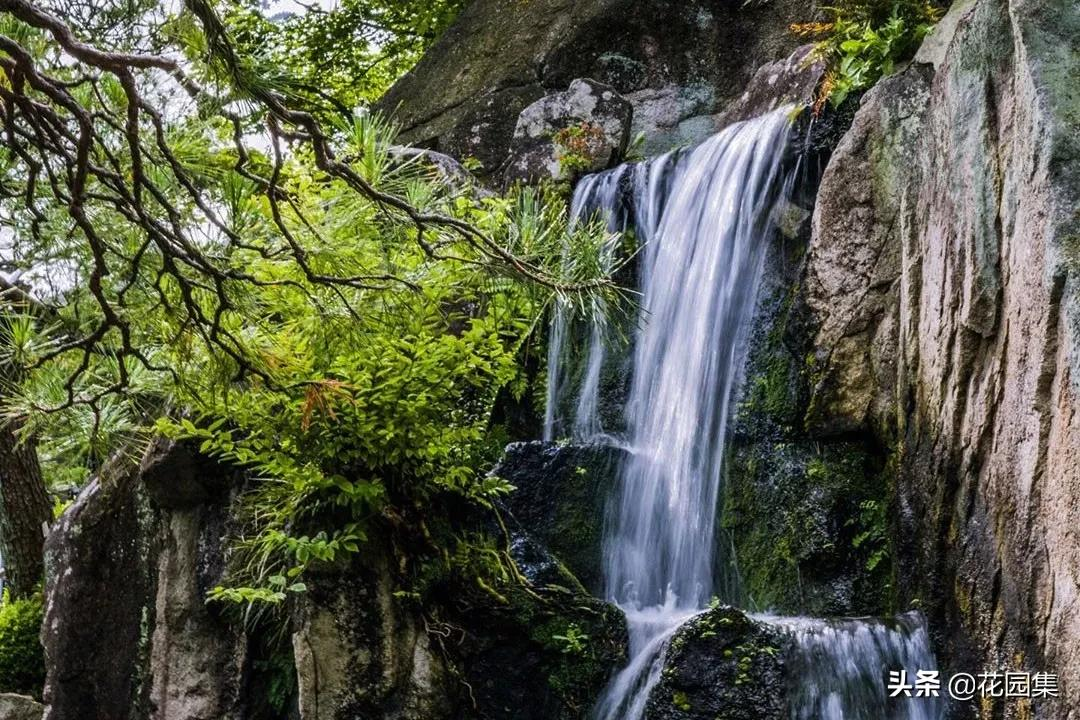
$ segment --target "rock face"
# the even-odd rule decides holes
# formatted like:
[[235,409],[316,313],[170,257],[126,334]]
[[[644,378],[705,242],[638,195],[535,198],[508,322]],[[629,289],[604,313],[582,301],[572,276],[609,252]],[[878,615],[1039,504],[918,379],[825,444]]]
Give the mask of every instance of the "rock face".
[[325,572],[313,577],[294,611],[292,642],[298,682],[298,707],[301,720],[333,720],[356,717],[402,720],[427,720],[453,717],[460,693],[458,684],[449,671],[432,635],[426,633],[422,619],[394,597],[395,587],[383,552],[373,551],[370,556],[380,560],[353,568],[353,573]]
[[622,451],[606,446],[578,446],[553,443],[532,442],[510,444],[501,462],[492,472],[518,488],[507,498],[506,505],[513,518],[527,533],[549,549],[593,595],[602,596],[602,530],[606,501],[616,480],[616,474],[623,455]]
[[805,104],[813,97],[825,67],[809,57],[812,46],[806,45],[797,48],[787,57],[762,64],[747,82],[742,94],[729,99],[725,105],[718,107],[715,102],[716,90],[708,84],[680,85],[672,84],[659,88],[649,88],[626,95],[635,110],[631,133],[633,137],[643,137],[643,143],[640,151],[646,155],[655,155],[675,147],[693,144],[733,123],[765,114],[785,104]]
[[[692,120],[720,112],[740,95],[758,67],[788,55],[799,43],[786,29],[790,23],[808,19],[806,5],[789,0],[750,4],[707,0],[639,2],[635,0],[529,0],[477,0],[469,4],[453,27],[435,44],[413,71],[400,80],[378,104],[380,110],[394,114],[403,129],[402,140],[456,156],[478,158],[489,175],[497,174],[507,156],[520,111],[547,94],[565,90],[576,78],[591,78],[612,87],[642,109],[641,118],[662,116],[665,133],[683,126],[676,142],[699,140],[710,132],[713,122]],[[694,132],[695,121],[703,126]]]
[[[177,443],[155,442],[137,467],[120,461],[91,483],[56,524],[47,541],[47,583],[43,642],[46,654],[45,718],[49,720],[339,720],[459,720],[464,718],[570,720],[583,717],[613,668],[625,662],[626,632],[623,616],[614,607],[588,596],[567,566],[513,518],[505,531],[493,514],[451,510],[432,518],[433,531],[469,570],[457,575],[441,554],[407,559],[394,553],[394,537],[387,527],[372,526],[362,552],[351,560],[312,568],[306,577],[307,591],[291,597],[287,611],[247,625],[206,599],[208,590],[227,581],[229,543],[236,536],[244,478]],[[520,513],[529,523],[543,514],[543,502],[579,502],[599,528],[598,494],[607,457],[578,448],[537,463],[521,459],[508,474],[532,489],[533,513]],[[490,569],[491,557],[517,553],[519,540],[551,567],[532,585],[518,583],[503,565]],[[556,499],[544,497],[548,470],[577,483],[578,491]],[[598,557],[562,537],[570,562],[596,565]],[[576,527],[557,523],[535,526],[543,538]],[[477,580],[481,571],[496,574],[492,585]],[[577,527],[576,541],[588,544],[587,528]]]
[[919,599],[934,612],[930,623],[947,637],[946,659],[953,667],[1056,671],[1062,678],[1061,700],[1026,704],[987,700],[994,717],[1079,718],[1080,709],[1080,540],[1073,530],[1080,522],[1080,305],[1077,294],[1080,140],[1080,7],[1067,0],[966,0],[955,5],[908,69],[871,89],[827,170],[820,190],[808,263],[807,300],[818,322],[816,383],[810,425],[821,435],[869,431],[897,452],[896,521],[903,600]]
[[[136,468],[119,465],[105,471],[80,494],[49,535],[46,546],[47,580],[43,637],[48,671],[45,689],[46,718],[57,720],[72,718],[191,720],[239,717],[245,713],[241,670],[246,660],[245,637],[204,603],[206,591],[218,582],[222,568],[223,507],[200,503],[183,510],[166,510],[151,499],[151,493]],[[199,486],[223,477],[194,476],[177,473],[177,489],[187,481]],[[171,451],[158,445],[147,458],[167,458]],[[194,491],[190,487],[175,491],[187,501]],[[171,466],[191,471],[193,465],[179,460]]]
[[516,181],[534,182],[540,179],[569,180],[577,175],[607,168],[625,152],[629,137],[632,106],[611,87],[588,79],[575,79],[566,91],[550,94],[531,104],[520,113],[513,135],[505,178],[508,183]]

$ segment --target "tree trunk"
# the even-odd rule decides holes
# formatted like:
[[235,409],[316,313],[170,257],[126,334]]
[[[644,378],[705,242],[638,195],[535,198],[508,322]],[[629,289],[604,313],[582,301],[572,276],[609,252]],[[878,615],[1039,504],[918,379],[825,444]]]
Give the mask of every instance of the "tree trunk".
[[10,590],[12,597],[24,597],[35,590],[43,575],[43,525],[51,520],[52,510],[42,477],[36,449],[31,441],[19,445],[14,426],[4,422],[0,427],[0,547],[5,573],[4,587]]
[[[0,418],[0,558],[3,564],[3,586],[15,598],[27,596],[35,591],[44,574],[44,527],[52,520],[53,510],[43,479],[35,442],[30,440],[20,443],[18,439],[19,421]],[[38,316],[50,312],[35,301],[25,289],[0,275],[0,297],[6,312],[28,312]],[[20,378],[20,370],[9,362],[0,365],[0,384],[7,385]]]

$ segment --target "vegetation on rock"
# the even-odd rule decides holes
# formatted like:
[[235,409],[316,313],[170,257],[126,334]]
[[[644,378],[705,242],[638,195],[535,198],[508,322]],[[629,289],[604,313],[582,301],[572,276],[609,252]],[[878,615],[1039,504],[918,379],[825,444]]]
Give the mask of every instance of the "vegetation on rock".
[[844,0],[822,10],[831,16],[828,21],[792,24],[791,30],[800,37],[817,38],[812,59],[827,62],[826,73],[819,88],[815,107],[818,112],[826,102],[839,107],[851,93],[867,89],[883,77],[891,74],[898,63],[911,57],[923,39],[943,14],[943,6],[930,0]]

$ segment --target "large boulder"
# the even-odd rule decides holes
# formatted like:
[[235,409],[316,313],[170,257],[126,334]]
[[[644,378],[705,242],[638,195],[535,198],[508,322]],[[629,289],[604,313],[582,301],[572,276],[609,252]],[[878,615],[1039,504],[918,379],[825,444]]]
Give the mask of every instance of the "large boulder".
[[718,606],[690,620],[676,631],[669,644],[660,680],[650,693],[646,711],[647,720],[781,720],[787,717],[787,680],[785,654],[791,640],[784,632],[768,624],[754,620],[735,608]]
[[[215,480],[223,485],[229,476],[219,472],[192,474],[192,467],[210,465],[183,455],[164,461],[169,455],[162,446],[147,455],[147,467],[174,467],[177,487],[162,496],[185,507],[171,510],[154,500],[157,477],[148,486],[140,472],[121,457],[90,483],[52,529],[46,543],[46,605],[42,635],[48,671],[44,693],[47,719],[94,718],[113,720],[212,720],[244,716],[243,682],[247,651],[243,633],[205,603],[206,592],[219,582],[223,568],[224,504],[199,504],[192,499]],[[227,487],[214,493],[218,497],[228,497]]]
[[1080,537],[1073,530],[1080,522],[1080,303],[1077,280],[1080,228],[1080,100],[1080,6],[1070,0],[966,0],[956,3],[909,67],[880,83],[864,97],[853,126],[834,155],[821,185],[808,261],[806,298],[817,320],[812,430],[822,435],[872,433],[883,446],[897,448],[894,504],[901,599],[921,599],[944,638],[945,659],[952,667],[1055,672],[1061,677],[1061,697],[1028,704],[985,699],[986,717],[1080,718]]
[[605,169],[619,160],[626,149],[629,137],[632,106],[610,86],[586,79],[575,79],[566,91],[549,94],[525,108],[518,117],[508,157],[505,179],[508,184],[517,181],[534,182],[541,179],[570,180],[580,174]]
[[156,579],[152,561],[160,552],[157,533],[143,528],[157,522],[156,512],[145,496],[139,497],[132,491],[138,475],[127,469],[110,478],[108,473],[90,483],[52,529],[46,543],[46,600],[42,639],[46,654],[47,676],[44,692],[48,720],[64,720],[77,717],[129,719],[144,716],[149,703],[149,685],[138,680],[145,675],[146,659],[140,649],[148,646],[152,629],[142,627],[142,619],[153,612]]

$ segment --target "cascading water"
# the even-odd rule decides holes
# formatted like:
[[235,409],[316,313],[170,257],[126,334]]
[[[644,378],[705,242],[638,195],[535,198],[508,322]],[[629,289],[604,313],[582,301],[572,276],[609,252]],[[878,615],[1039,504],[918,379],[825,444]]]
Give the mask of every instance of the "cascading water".
[[[645,244],[639,267],[642,315],[634,347],[632,378],[624,416],[630,457],[621,469],[620,486],[605,533],[606,595],[623,609],[629,621],[631,662],[613,681],[597,712],[605,720],[641,717],[649,691],[657,678],[667,637],[687,618],[705,606],[713,593],[714,525],[728,406],[738,379],[747,327],[761,272],[769,212],[782,189],[781,166],[790,126],[786,109],[752,121],[736,124],[690,151],[586,179],[577,191],[573,211],[578,218],[595,208],[605,212],[613,229],[632,220],[639,241]],[[573,425],[576,437],[587,440],[601,430],[596,411],[597,380],[604,361],[604,322],[594,323]],[[567,326],[564,315],[554,321],[548,432],[552,432],[560,387],[558,369]],[[630,185],[632,217],[620,208],[621,188]]]
[[793,682],[789,692],[790,719],[799,720],[937,720],[945,708],[940,698],[931,696],[889,698],[883,680],[890,670],[906,670],[909,677],[915,678],[918,670],[934,670],[936,666],[926,627],[921,615],[909,612],[890,623],[872,620],[823,620],[804,618],[764,618],[766,622],[774,623],[793,635],[794,643],[788,661]]
[[[612,231],[632,230],[643,249],[637,261],[641,312],[634,341],[630,383],[617,442],[628,451],[605,526],[604,561],[606,596],[626,613],[630,638],[629,663],[611,681],[595,710],[597,720],[640,720],[662,669],[667,642],[684,621],[704,610],[715,592],[722,600],[735,600],[735,593],[714,579],[714,568],[726,564],[716,557],[715,524],[727,423],[738,386],[774,209],[789,193],[798,168],[785,161],[791,127],[789,107],[730,127],[695,148],[587,177],[577,186],[571,212],[576,221],[600,213]],[[875,677],[879,688],[882,663],[926,662],[925,670],[934,666],[910,634],[852,620],[842,624],[773,618],[795,637],[796,653],[822,660],[816,671],[807,660],[806,687],[793,693],[791,720],[868,720],[886,717],[862,706],[855,681]],[[553,320],[548,362],[549,379],[545,439],[568,436],[583,442],[613,441],[599,409],[600,378],[606,364],[612,361],[610,329],[602,313],[579,334],[566,310],[558,309]],[[584,333],[588,339],[585,359],[569,374],[575,342]],[[891,715],[898,720],[928,720],[936,715]]]
[[[555,310],[548,350],[548,378],[544,433],[545,441],[566,435],[585,442],[608,439],[599,408],[600,378],[605,365],[609,360],[608,346],[614,341],[606,315],[594,312],[588,327],[588,348],[582,373],[574,379],[566,376],[567,361],[574,350],[571,331],[572,319],[567,308],[560,306]],[[599,214],[611,232],[621,233],[632,229],[637,240],[648,248],[656,234],[675,168],[681,164],[682,153],[672,152],[646,163],[623,165],[610,171],[587,176],[577,184],[571,206],[571,219],[575,223]],[[615,247],[605,248],[605,261],[613,262]],[[567,410],[567,419],[559,415],[562,408]]]
[[[602,433],[598,410],[600,376],[605,360],[609,341],[606,313],[596,312],[591,320],[586,368],[576,395],[577,399],[571,434],[577,438],[591,438]],[[621,232],[624,228],[622,218],[612,210],[620,202],[622,181],[632,166],[624,165],[610,172],[591,175],[582,179],[576,189],[570,210],[573,223],[597,213],[605,216],[609,230]],[[560,305],[555,310],[548,353],[548,381],[544,431],[544,440],[553,440],[559,400],[568,383],[562,374],[564,356],[570,349],[566,339],[571,319],[567,308]],[[602,260],[610,265],[616,248],[604,247]]]

